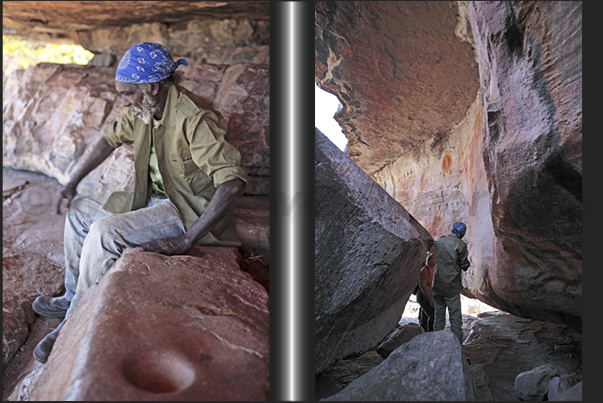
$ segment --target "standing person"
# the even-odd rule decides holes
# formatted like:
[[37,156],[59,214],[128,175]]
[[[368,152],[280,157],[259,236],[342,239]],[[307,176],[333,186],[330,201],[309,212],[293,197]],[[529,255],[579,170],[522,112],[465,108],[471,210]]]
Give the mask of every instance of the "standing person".
[[416,294],[416,301],[420,304],[419,319],[420,324],[426,332],[433,331],[434,329],[434,301],[430,291],[432,285],[435,266],[435,243],[433,239],[428,240],[428,249],[426,261],[420,272],[419,283],[419,288]]
[[[240,166],[240,152],[225,140],[227,124],[223,117],[200,98],[178,85],[175,71],[180,64],[188,65],[184,59],[174,62],[168,49],[159,44],[146,42],[134,45],[123,55],[116,72],[116,89],[123,97],[125,109],[120,121],[106,124],[92,151],[62,191],[57,210],[60,215],[61,200],[66,198],[68,210],[64,238],[66,268],[65,275],[65,294],[60,297],[39,296],[33,303],[33,310],[42,316],[64,318],[58,327],[41,340],[34,350],[34,356],[41,364],[46,362],[59,332],[88,288],[100,279],[126,248],[141,247],[145,250],[168,255],[185,254],[194,244],[232,246],[240,245],[234,226],[233,206],[243,192],[247,178],[247,171]],[[113,150],[124,144],[134,144],[135,183],[133,192],[114,192],[104,205],[89,197],[75,197],[78,183],[109,156]]]
[[470,263],[468,259],[468,252],[466,243],[462,239],[466,232],[467,226],[461,222],[455,222],[450,234],[439,239],[435,244],[435,252],[436,268],[432,288],[433,297],[435,304],[435,314],[434,331],[444,330],[446,322],[446,309],[448,307],[451,330],[457,337],[462,344],[463,339],[460,294],[462,287],[461,273],[470,267]]

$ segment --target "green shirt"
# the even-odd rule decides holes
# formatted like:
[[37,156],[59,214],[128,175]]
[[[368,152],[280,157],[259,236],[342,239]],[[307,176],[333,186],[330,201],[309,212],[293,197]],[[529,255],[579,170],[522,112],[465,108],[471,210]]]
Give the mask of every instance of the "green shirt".
[[432,288],[436,293],[445,297],[453,297],[459,295],[462,289],[462,284],[461,271],[466,271],[470,265],[468,258],[467,244],[453,233],[450,234],[439,239],[435,244],[435,249],[436,269],[434,275]]
[[[153,190],[160,193],[165,194],[165,191],[163,187],[163,182],[159,168],[154,144],[152,141],[151,148],[151,152],[149,162],[149,174],[151,179]],[[153,130],[160,126],[160,122],[154,119],[152,120],[153,126]]]
[[[154,145],[157,162],[165,193],[176,207],[183,221],[188,230],[205,210],[219,185],[236,178],[247,181],[247,171],[239,165],[241,159],[239,151],[224,139],[227,132],[227,123],[219,112],[213,110],[200,98],[181,87],[172,85],[169,89],[162,119],[155,129],[152,123],[146,124],[126,108],[120,121],[109,123],[103,128],[102,135],[112,147],[116,148],[124,144],[134,144],[135,183],[133,192],[114,192],[102,208],[115,214],[128,212],[144,207],[153,190],[150,172],[151,144]],[[234,214],[231,210],[209,233],[200,240],[198,244],[233,246],[241,244],[234,229]]]

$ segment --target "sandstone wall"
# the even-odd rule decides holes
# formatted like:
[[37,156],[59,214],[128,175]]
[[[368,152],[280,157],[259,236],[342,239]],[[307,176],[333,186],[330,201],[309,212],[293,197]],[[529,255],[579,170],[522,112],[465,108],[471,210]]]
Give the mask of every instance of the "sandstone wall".
[[[111,67],[41,64],[24,71],[16,71],[8,80],[3,96],[4,103],[3,130],[3,166],[39,172],[55,178],[65,185],[78,165],[90,152],[88,145],[95,141],[106,122],[118,120],[123,110],[123,103],[114,86],[115,69]],[[205,99],[224,115],[229,122],[230,131],[227,138],[241,152],[243,165],[251,175],[246,190],[247,194],[269,194],[269,83],[268,66],[264,64],[239,64],[235,65],[193,64],[183,68],[183,86]],[[78,191],[84,194],[104,193],[133,188],[133,146],[123,146],[118,149],[100,166],[81,182]]]
[[[251,173],[246,194],[263,195],[269,194],[269,2],[155,2],[151,3],[129,2],[49,2],[37,4],[27,2],[3,2],[3,21],[7,35],[39,42],[77,43],[96,55],[87,67],[43,64],[4,79],[3,106],[3,166],[40,172],[66,183],[75,166],[88,152],[87,146],[98,134],[105,123],[119,118],[124,105],[114,88],[115,67],[127,49],[137,42],[150,41],[161,43],[170,49],[174,59],[185,58],[189,64],[178,69],[184,76],[183,86],[207,100],[229,120],[230,132],[227,138],[242,153],[242,164]],[[82,182],[78,190],[85,195],[133,187],[132,174],[133,147],[122,147]]]

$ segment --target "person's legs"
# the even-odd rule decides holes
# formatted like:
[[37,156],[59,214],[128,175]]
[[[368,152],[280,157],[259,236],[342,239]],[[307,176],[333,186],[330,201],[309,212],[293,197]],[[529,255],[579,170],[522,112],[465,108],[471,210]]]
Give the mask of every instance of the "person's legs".
[[435,311],[434,307],[432,307],[427,301],[427,307],[425,311],[426,316],[428,316],[427,325],[427,331],[434,331]]
[[102,218],[113,215],[102,208],[102,204],[92,198],[86,197],[79,197],[72,200],[67,216],[65,225],[64,248],[66,270],[65,277],[65,298],[71,301],[75,293],[79,274],[80,261],[83,245],[93,223]]
[[435,318],[434,325],[434,331],[444,330],[446,323],[446,303],[445,298],[434,292],[432,294],[434,301],[434,309],[435,313],[434,314]]
[[420,307],[419,311],[419,315],[418,317],[420,326],[426,331],[427,331],[427,322],[429,318],[428,317],[425,312],[425,304],[429,305],[429,304],[426,298],[423,294],[419,288],[416,293],[416,301],[419,303]]
[[35,299],[32,305],[33,310],[40,315],[51,318],[60,318],[64,317],[67,310],[75,293],[77,282],[79,275],[79,264],[83,242],[87,235],[93,222],[103,217],[111,215],[111,213],[102,209],[102,204],[92,198],[86,197],[77,197],[72,200],[66,217],[64,235],[65,277],[64,281],[65,287],[65,292],[63,296],[58,297],[44,296],[40,296]]
[[449,311],[450,327],[452,333],[456,335],[462,345],[463,340],[462,323],[462,316],[460,299],[460,295],[450,298],[446,298],[446,303],[448,306]]
[[33,354],[37,361],[43,364],[46,362],[60,331],[64,325],[66,320],[65,319],[52,331],[48,334],[38,343],[34,349]]
[[177,237],[183,234],[186,229],[174,205],[167,199],[162,200],[150,199],[154,201],[148,207],[127,213],[108,216],[100,219],[92,224],[83,244],[79,267],[79,274],[76,290],[66,316],[69,317],[86,291],[91,285],[99,280],[119,257],[126,248],[134,248],[154,240]]

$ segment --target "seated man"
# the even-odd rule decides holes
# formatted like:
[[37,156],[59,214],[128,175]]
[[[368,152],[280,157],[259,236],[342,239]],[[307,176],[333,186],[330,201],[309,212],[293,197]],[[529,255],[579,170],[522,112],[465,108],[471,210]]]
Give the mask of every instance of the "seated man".
[[[106,124],[92,151],[62,191],[57,211],[63,198],[67,200],[67,216],[64,238],[66,268],[65,275],[65,294],[60,297],[39,296],[33,303],[33,309],[42,316],[66,318],[35,347],[34,356],[40,363],[45,363],[61,329],[88,288],[100,279],[126,248],[141,247],[145,250],[169,255],[184,254],[195,244],[233,246],[240,244],[234,228],[233,206],[244,190],[248,172],[240,166],[240,152],[225,140],[227,124],[223,117],[200,98],[177,85],[175,71],[180,64],[187,64],[183,58],[175,62],[166,47],[153,43],[140,43],[130,48],[122,58],[116,72],[116,89],[123,97],[125,108],[120,121]],[[135,184],[133,192],[114,192],[104,205],[88,197],[75,198],[77,185],[85,176],[101,163],[120,145],[134,143]]]

